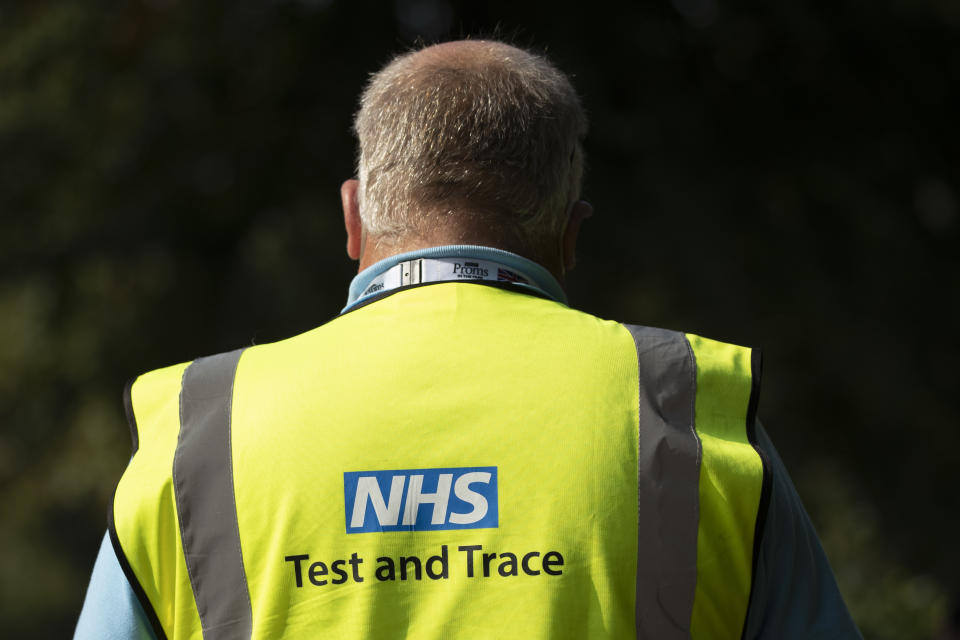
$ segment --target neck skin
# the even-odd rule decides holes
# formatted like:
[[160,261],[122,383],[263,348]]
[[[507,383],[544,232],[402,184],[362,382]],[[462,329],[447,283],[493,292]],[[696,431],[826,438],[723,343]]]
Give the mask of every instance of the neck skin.
[[577,201],[571,204],[566,227],[560,239],[545,239],[544,246],[534,249],[528,246],[521,246],[511,234],[474,220],[461,220],[456,227],[439,228],[424,234],[410,232],[394,240],[368,234],[360,216],[357,192],[359,184],[356,179],[349,179],[341,187],[341,195],[347,239],[347,252],[350,258],[359,261],[358,272],[386,258],[402,253],[438,246],[464,244],[486,246],[511,252],[536,262],[548,270],[564,288],[565,273],[575,267],[575,248],[581,222],[592,215],[592,206],[584,201]]

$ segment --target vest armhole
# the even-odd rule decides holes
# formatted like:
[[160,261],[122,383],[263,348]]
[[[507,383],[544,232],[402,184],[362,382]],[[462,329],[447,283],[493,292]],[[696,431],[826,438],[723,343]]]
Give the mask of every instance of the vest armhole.
[[130,431],[132,444],[131,457],[138,451],[139,445],[139,438],[136,418],[132,402],[132,387],[137,379],[136,377],[128,380],[123,391],[123,402],[125,414]]
[[757,409],[758,405],[762,371],[762,353],[760,349],[751,349],[751,388],[746,421],[746,428],[748,440],[760,458],[762,465],[762,483],[760,499],[755,524],[753,546],[750,593],[748,597],[748,604],[740,639],[745,640],[748,626],[747,622],[752,612],[751,608],[757,581],[757,574],[760,555],[772,490],[772,473],[770,461],[765,451],[760,447],[757,435]]
[[123,550],[115,527],[113,499],[111,499],[108,512],[108,534],[115,554],[122,571],[146,616],[153,631],[156,640],[166,640],[167,637],[152,604],[146,594],[135,574]]

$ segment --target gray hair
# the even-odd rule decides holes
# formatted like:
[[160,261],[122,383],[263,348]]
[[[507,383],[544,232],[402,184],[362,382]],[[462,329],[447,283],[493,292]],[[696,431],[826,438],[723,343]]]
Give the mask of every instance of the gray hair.
[[452,52],[443,45],[400,55],[372,77],[363,94],[354,125],[359,141],[359,198],[361,219],[369,232],[390,240],[411,232],[421,234],[457,219],[472,217],[497,224],[529,247],[562,234],[570,204],[578,199],[583,170],[582,139],[586,132],[586,119],[579,100],[567,77],[541,56],[495,41],[464,41]]

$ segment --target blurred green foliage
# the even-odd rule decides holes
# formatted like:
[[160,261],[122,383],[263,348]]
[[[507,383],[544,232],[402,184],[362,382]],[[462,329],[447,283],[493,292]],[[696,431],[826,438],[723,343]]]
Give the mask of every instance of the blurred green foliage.
[[858,622],[865,637],[877,640],[904,638],[933,638],[943,623],[947,612],[948,602],[942,586],[934,577],[911,570],[893,548],[883,529],[884,523],[876,503],[866,498],[858,488],[858,482],[846,472],[842,461],[826,459],[804,468],[803,480],[807,489],[807,503],[814,508],[812,517],[819,522],[822,541],[832,558],[838,581],[842,586],[851,613]]
[[353,268],[344,255],[337,189],[354,170],[350,118],[365,77],[397,51],[417,41],[490,34],[544,51],[573,76],[592,118],[586,195],[596,206],[569,289],[575,305],[603,316],[680,329],[765,348],[767,367],[761,413],[797,480],[853,612],[868,638],[931,638],[942,620],[960,568],[955,462],[958,445],[958,201],[960,7],[946,0],[733,2],[682,0],[656,4],[410,0],[382,3],[338,0],[80,3],[42,0],[0,6],[0,507],[0,636],[48,638],[68,636],[78,612],[112,492],[130,450],[119,397],[125,380],[145,370],[246,344],[280,339],[321,323],[339,312]]

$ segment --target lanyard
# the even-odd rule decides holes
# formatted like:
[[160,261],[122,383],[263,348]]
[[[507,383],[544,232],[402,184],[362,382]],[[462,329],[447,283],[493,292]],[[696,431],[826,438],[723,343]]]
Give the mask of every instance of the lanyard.
[[528,286],[538,289],[531,278],[516,270],[510,269],[494,261],[475,259],[445,258],[420,258],[400,262],[373,279],[360,295],[359,299],[375,293],[404,286],[430,282],[474,280],[514,283]]

